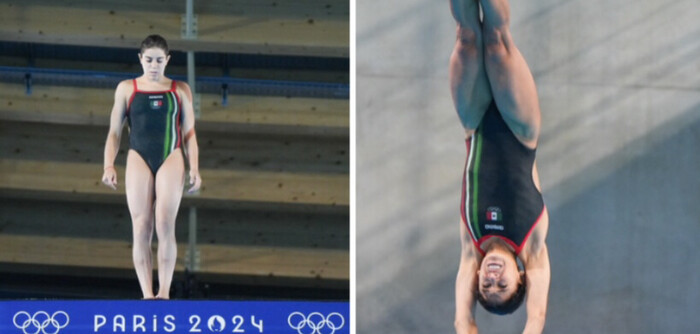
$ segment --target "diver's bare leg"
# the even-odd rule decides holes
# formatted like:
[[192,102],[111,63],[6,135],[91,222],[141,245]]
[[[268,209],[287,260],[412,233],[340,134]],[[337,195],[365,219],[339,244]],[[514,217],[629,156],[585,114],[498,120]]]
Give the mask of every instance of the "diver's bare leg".
[[452,13],[457,23],[457,36],[455,46],[450,59],[449,69],[451,90],[454,104],[461,122],[469,137],[479,124],[492,98],[484,63],[484,52],[478,0],[450,0]]
[[480,0],[483,12],[483,32],[486,72],[496,104],[506,122],[517,137],[527,146],[532,147],[536,146],[540,128],[540,108],[534,79],[525,60],[515,44],[509,29],[510,7],[507,0]]
[[130,150],[127,157],[125,180],[127,202],[132,221],[133,235],[133,244],[132,255],[135,268],[144,299],[150,299],[154,298],[152,284],[152,257],[151,244],[154,227],[153,209],[154,191],[154,178],[148,166],[139,154],[132,150]]
[[170,299],[169,294],[177,258],[177,247],[175,233],[176,218],[181,200],[185,179],[184,160],[180,149],[176,149],[167,158],[157,172],[155,183],[156,192],[155,215],[155,224],[158,241],[158,249],[157,253],[158,265],[159,289],[156,297],[162,299]]

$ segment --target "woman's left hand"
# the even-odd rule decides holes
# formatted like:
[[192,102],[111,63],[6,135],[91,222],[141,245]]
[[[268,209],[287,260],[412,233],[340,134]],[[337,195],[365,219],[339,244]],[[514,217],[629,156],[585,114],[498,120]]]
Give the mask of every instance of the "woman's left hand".
[[189,174],[189,178],[190,180],[189,184],[192,185],[188,191],[188,193],[194,193],[199,190],[202,181],[198,170],[190,170]]

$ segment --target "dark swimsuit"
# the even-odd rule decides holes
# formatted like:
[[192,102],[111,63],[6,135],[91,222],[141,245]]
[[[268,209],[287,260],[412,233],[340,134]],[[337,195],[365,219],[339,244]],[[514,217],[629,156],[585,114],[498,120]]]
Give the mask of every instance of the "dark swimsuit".
[[172,85],[169,91],[154,92],[138,90],[135,78],[133,81],[134,91],[127,106],[127,116],[130,129],[130,148],[138,153],[148,165],[154,176],[169,154],[182,145],[181,125],[183,114],[180,99],[176,92],[176,81],[172,80]]
[[512,246],[518,255],[533,229],[541,218],[545,208],[541,192],[536,188],[532,176],[536,150],[524,146],[513,134],[503,119],[494,102],[492,102],[475,132],[466,143],[468,156],[463,179],[461,207],[462,217],[477,248],[484,256],[485,252],[481,248],[482,243],[492,237],[498,237]]

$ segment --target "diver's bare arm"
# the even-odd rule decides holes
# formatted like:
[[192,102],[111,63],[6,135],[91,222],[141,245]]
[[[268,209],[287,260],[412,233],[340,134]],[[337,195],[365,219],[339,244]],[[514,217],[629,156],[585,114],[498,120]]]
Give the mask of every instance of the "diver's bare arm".
[[104,153],[102,183],[116,191],[117,189],[118,179],[116,170],[114,167],[114,161],[119,150],[121,133],[125,122],[126,104],[126,96],[128,89],[128,84],[125,80],[119,83],[115,92],[114,103],[110,116],[110,122],[109,131],[106,139]]
[[537,253],[529,258],[526,266],[527,288],[527,299],[526,303],[527,313],[527,322],[523,333],[542,333],[545,323],[548,299],[548,295],[550,282],[550,265],[547,247],[544,243]]
[[183,143],[185,147],[190,169],[189,173],[191,186],[188,190],[189,193],[195,193],[201,186],[201,177],[199,171],[199,152],[195,127],[195,116],[193,106],[193,97],[191,89],[187,83],[183,82],[179,82],[180,88],[183,93],[181,96],[184,113],[183,126],[182,128],[184,141]]
[[108,134],[106,141],[104,153],[104,160],[103,164],[105,168],[113,167],[114,161],[119,150],[121,133],[125,122],[126,105],[127,82],[120,82],[115,91],[113,108],[110,114],[110,122]]
[[476,273],[478,266],[475,250],[467,231],[464,223],[460,221],[461,256],[460,263],[455,286],[455,301],[456,305],[455,312],[455,329],[457,334],[478,334],[478,329],[474,318],[475,302]]

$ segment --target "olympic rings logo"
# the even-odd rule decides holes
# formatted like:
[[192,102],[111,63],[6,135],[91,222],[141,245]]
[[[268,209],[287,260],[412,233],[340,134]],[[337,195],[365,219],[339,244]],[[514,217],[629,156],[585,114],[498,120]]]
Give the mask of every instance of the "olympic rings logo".
[[344,317],[340,314],[336,312],[331,313],[324,317],[321,313],[317,312],[310,313],[307,318],[302,312],[292,312],[288,318],[288,323],[291,328],[297,330],[298,334],[332,334],[343,327],[345,323]]
[[69,317],[67,313],[63,311],[58,311],[50,315],[44,311],[39,311],[32,315],[25,311],[20,311],[15,314],[13,318],[13,322],[16,327],[17,328],[22,330],[24,334],[37,334],[41,332],[43,334],[57,334],[59,331],[67,326],[69,322]]

